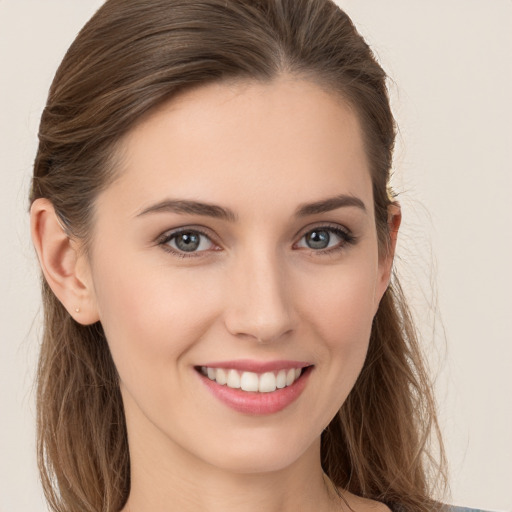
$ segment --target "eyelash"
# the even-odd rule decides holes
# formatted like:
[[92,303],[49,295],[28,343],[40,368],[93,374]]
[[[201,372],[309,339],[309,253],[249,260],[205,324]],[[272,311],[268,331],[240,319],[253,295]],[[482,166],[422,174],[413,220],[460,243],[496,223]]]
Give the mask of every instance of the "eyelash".
[[187,228],[183,229],[180,229],[163,235],[158,241],[158,245],[162,246],[165,251],[170,253],[180,258],[188,258],[199,257],[201,253],[206,251],[191,252],[187,254],[186,252],[177,250],[172,248],[167,244],[176,237],[182,234],[188,233],[192,233],[201,235],[207,238],[212,244],[214,243],[209,235],[200,229],[196,228]]
[[338,226],[326,225],[321,225],[308,230],[300,237],[299,241],[303,240],[305,236],[313,232],[325,231],[331,234],[334,233],[340,240],[340,242],[332,247],[324,249],[314,250],[316,249],[306,248],[313,254],[319,256],[326,256],[338,253],[347,248],[347,246],[354,245],[357,241],[355,236],[347,230],[343,229]]
[[[337,226],[323,225],[308,230],[300,237],[299,242],[307,235],[315,231],[325,231],[334,234],[342,240],[333,247],[317,250],[313,249],[309,249],[313,254],[321,256],[333,254],[345,249],[347,245],[354,245],[357,241],[356,237],[349,232]],[[200,257],[202,253],[208,251],[192,251],[189,253],[172,248],[167,244],[179,235],[187,233],[199,234],[207,238],[213,245],[214,243],[209,235],[200,229],[196,228],[186,228],[177,230],[163,235],[157,242],[164,250],[180,258],[189,258]]]

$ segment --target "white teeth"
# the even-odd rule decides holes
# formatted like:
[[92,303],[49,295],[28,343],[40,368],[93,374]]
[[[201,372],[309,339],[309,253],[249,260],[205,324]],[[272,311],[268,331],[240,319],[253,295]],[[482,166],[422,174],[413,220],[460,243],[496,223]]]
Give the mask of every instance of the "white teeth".
[[232,369],[228,371],[227,384],[227,386],[231,388],[237,389],[241,387],[241,379],[239,374],[236,370]]
[[271,392],[276,390],[276,376],[271,372],[266,372],[260,376],[259,380],[259,384],[258,391],[266,393]]
[[220,368],[216,370],[216,380],[218,384],[225,385],[227,382],[227,372],[223,369]]
[[231,388],[236,389],[242,389],[243,391],[252,392],[269,393],[284,388],[293,384],[301,376],[302,368],[283,369],[276,372],[267,372],[260,374],[253,372],[240,372],[234,369],[215,368],[202,366],[199,371],[211,380],[215,381],[221,385],[226,385]]
[[286,370],[281,370],[277,373],[276,382],[276,387],[280,389],[285,387],[286,385]]
[[241,389],[245,391],[249,391],[253,392],[258,391],[259,387],[259,383],[258,374],[251,372],[243,372],[241,376]]

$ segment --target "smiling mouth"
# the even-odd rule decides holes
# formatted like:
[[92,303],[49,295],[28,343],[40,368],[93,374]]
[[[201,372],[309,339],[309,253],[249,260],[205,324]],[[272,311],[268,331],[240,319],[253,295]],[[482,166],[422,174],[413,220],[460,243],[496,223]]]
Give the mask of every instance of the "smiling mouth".
[[274,371],[268,371],[263,373],[259,373],[248,371],[240,371],[235,369],[200,366],[195,369],[204,376],[222,386],[254,393],[269,393],[292,386],[305,373],[306,373],[311,366],[296,368],[291,368]]

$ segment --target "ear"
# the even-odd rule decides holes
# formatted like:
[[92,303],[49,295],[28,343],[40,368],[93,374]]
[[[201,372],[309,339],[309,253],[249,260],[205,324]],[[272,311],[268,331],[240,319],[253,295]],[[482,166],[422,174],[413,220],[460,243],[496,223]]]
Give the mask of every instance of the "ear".
[[394,202],[388,206],[388,227],[389,239],[388,243],[379,259],[379,281],[377,285],[376,295],[377,307],[390,282],[399,228],[400,226],[402,217],[401,212],[401,208],[398,202]]
[[41,198],[34,201],[30,209],[31,227],[31,235],[45,279],[53,292],[69,313],[76,321],[84,325],[95,323],[99,319],[88,261],[85,256],[79,252],[79,244],[68,235],[62,225],[51,202],[47,199]]

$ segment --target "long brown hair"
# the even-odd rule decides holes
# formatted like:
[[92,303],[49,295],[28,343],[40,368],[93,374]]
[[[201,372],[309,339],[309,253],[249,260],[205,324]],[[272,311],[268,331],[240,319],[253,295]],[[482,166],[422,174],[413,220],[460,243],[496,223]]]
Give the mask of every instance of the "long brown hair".
[[[270,81],[285,73],[308,79],[341,96],[353,106],[362,125],[372,177],[375,213],[381,251],[387,251],[388,234],[387,208],[394,201],[389,186],[395,130],[386,87],[386,75],[346,14],[329,0],[108,0],[78,34],[56,73],[41,121],[30,200],[49,198],[69,235],[87,243],[93,220],[95,197],[116,177],[115,152],[120,139],[147,113],[180,91],[216,81],[232,79]],[[348,399],[322,435],[322,466],[335,485],[365,497],[403,506],[405,510],[424,511],[439,508],[433,499],[432,482],[444,482],[444,455],[439,437],[439,462],[430,455],[429,446],[432,431],[439,436],[434,400],[412,321],[395,275],[374,318],[368,355],[362,371]],[[39,361],[37,406],[39,466],[47,499],[54,512],[117,512],[123,507],[130,491],[130,463],[124,415],[117,375],[101,325],[82,326],[73,320],[43,280],[44,332]]]

